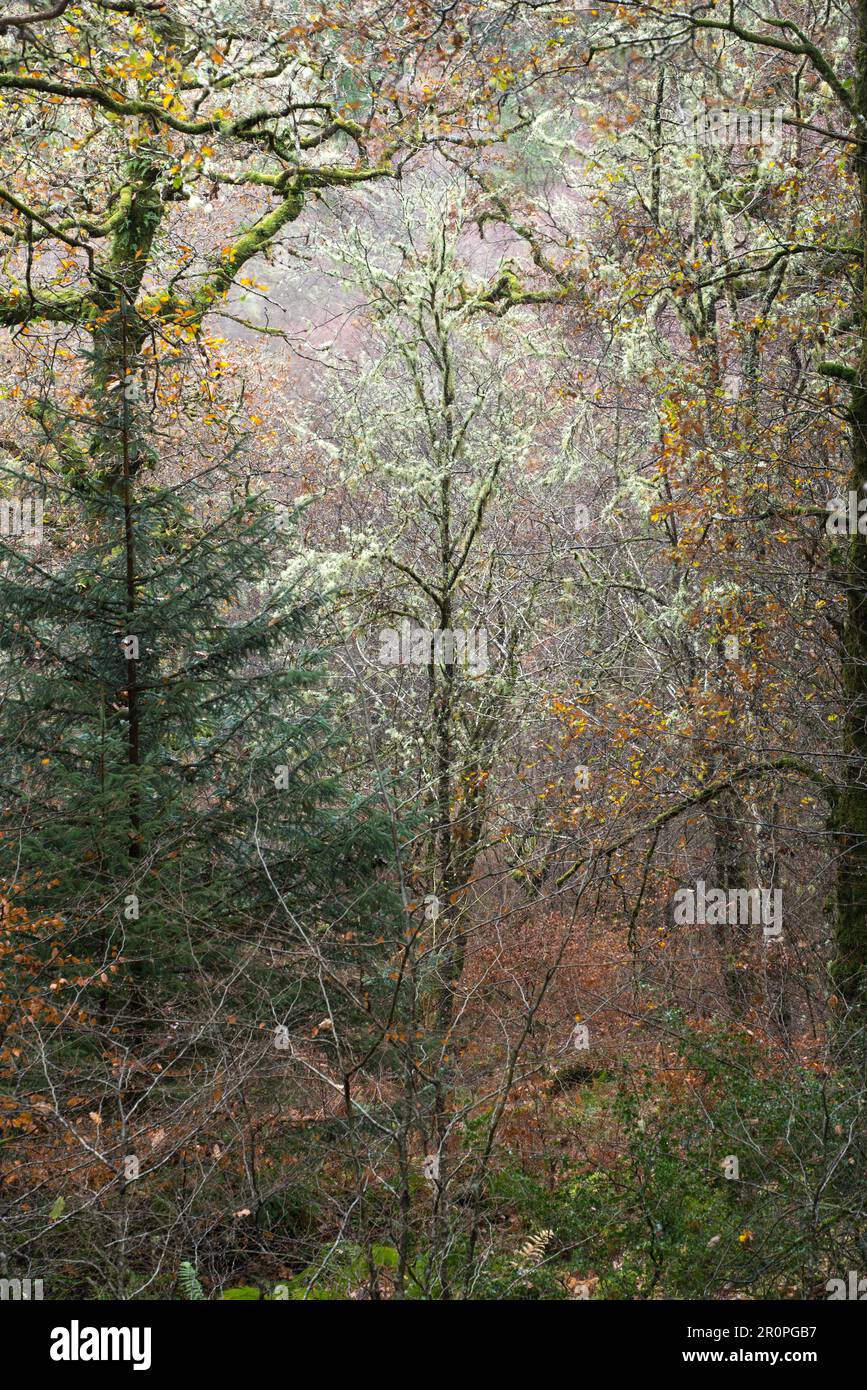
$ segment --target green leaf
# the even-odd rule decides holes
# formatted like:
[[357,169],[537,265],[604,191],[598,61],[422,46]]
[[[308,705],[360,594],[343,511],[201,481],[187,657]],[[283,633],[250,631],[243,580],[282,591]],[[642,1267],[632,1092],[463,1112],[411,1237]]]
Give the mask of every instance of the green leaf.
[[49,1213],[50,1220],[55,1221],[64,1213],[65,1207],[65,1199],[61,1196],[56,1199]]
[[259,1300],[261,1296],[259,1289],[251,1286],[242,1286],[223,1291],[222,1299],[226,1301],[252,1301]]

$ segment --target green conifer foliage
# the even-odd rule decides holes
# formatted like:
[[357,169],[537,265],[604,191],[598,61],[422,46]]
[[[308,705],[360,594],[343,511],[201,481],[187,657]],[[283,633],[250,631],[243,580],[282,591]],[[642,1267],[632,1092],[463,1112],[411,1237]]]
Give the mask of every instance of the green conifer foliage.
[[45,498],[45,530],[58,523],[87,532],[87,544],[60,547],[61,559],[10,536],[0,537],[0,657],[8,675],[0,719],[0,796],[6,809],[0,875],[32,915],[56,914],[62,921],[63,953],[73,952],[94,982],[85,999],[105,1021],[104,970],[126,985],[137,1038],[148,1017],[188,991],[192,976],[225,995],[225,1008],[291,1025],[308,1008],[322,1013],[321,987],[304,988],[306,973],[364,978],[368,954],[394,904],[382,871],[394,851],[387,825],[348,790],[340,771],[341,747],[320,655],[305,647],[305,612],[278,578],[292,538],[287,514],[261,497],[215,498],[215,475],[178,487],[158,486],[143,469],[119,487],[78,479]]

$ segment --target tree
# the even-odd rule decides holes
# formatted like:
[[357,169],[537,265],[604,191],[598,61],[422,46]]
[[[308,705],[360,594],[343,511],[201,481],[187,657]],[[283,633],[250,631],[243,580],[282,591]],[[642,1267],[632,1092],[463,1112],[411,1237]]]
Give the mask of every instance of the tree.
[[[867,14],[859,4],[848,17],[806,11],[782,18],[726,7],[674,9],[604,4],[587,16],[567,7],[559,17],[551,67],[562,73],[599,71],[606,78],[604,123],[618,105],[627,129],[648,113],[635,200],[644,217],[644,257],[632,270],[627,314],[670,303],[691,334],[697,359],[713,367],[715,329],[724,313],[743,347],[742,379],[749,393],[775,337],[762,314],[771,311],[793,277],[814,286],[826,314],[817,333],[816,304],[806,295],[794,316],[805,342],[832,344],[841,356],[829,361],[814,350],[808,363],[814,400],[833,411],[839,398],[836,382],[849,391],[850,452],[846,490],[858,494],[865,480],[864,433],[865,314],[862,266],[867,187],[864,182],[865,62]],[[850,534],[838,569],[834,548],[829,546],[830,572],[842,587],[846,613],[838,650],[844,690],[839,751],[840,787],[825,783],[831,805],[827,825],[836,864],[834,997],[861,1016],[867,955],[867,901],[864,897],[865,728],[865,536]],[[696,176],[687,181],[694,216],[685,246],[665,226],[665,198],[684,196],[687,186],[666,187],[666,153],[676,142],[674,131],[695,117],[712,147],[716,130],[734,128],[730,118],[746,111],[773,115],[783,131],[803,138],[804,158],[810,160],[809,188],[817,201],[790,200],[781,173],[753,170],[735,181],[706,150],[696,152]],[[772,496],[764,519],[811,514],[801,498]],[[551,7],[518,5],[514,8],[542,32],[553,17]],[[733,240],[724,224],[727,210],[739,214],[739,237]],[[653,275],[646,249],[659,256],[661,274]],[[701,175],[711,178],[711,196],[703,201]],[[808,182],[795,169],[789,171],[799,192]],[[792,216],[777,216],[787,206]]]
[[[50,1094],[47,1108],[62,1125],[70,1094],[85,1091],[91,1111],[105,1116],[99,1156],[109,1171],[106,1192],[128,1193],[125,1165],[161,1103],[163,1115],[192,1105],[204,1076],[227,1067],[227,1032],[243,1040],[241,1074],[309,1034],[331,999],[339,1010],[341,1047],[369,1046],[369,1000],[377,996],[375,956],[394,902],[382,874],[395,853],[391,829],[343,786],[339,745],[315,654],[304,647],[305,611],[273,574],[289,540],[289,516],[250,492],[237,468],[217,469],[173,487],[130,477],[129,462],[149,419],[118,390],[111,408],[124,470],[120,492],[81,478],[48,496],[48,525],[88,539],[61,559],[45,559],[14,537],[2,538],[0,649],[6,691],[0,725],[0,769],[5,825],[0,872],[5,894],[33,924],[51,923],[21,960],[10,991],[27,998],[35,971],[68,1002],[46,1015],[33,1009],[11,1080],[13,1095]],[[120,1295],[127,1297],[129,1242],[147,1246],[147,1228],[133,1225],[113,1277]]]

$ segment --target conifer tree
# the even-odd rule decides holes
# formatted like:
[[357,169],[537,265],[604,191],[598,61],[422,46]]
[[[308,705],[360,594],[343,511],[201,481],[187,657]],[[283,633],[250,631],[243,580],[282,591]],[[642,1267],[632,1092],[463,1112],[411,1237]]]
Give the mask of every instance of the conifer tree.
[[[156,481],[147,419],[133,373],[104,385],[99,466],[74,468],[42,480],[45,527],[74,528],[84,543],[51,547],[22,544],[21,536],[0,536],[0,647],[6,689],[0,715],[0,795],[4,809],[1,878],[33,918],[62,920],[62,953],[78,958],[92,1016],[110,1023],[104,983],[108,972],[126,984],[124,1014],[138,1040],[148,1016],[187,995],[195,974],[225,995],[226,1007],[263,1015],[262,998],[276,1026],[308,1008],[322,1011],[321,983],[308,989],[287,963],[304,959],[304,971],[364,979],[366,943],[392,899],[378,869],[394,853],[386,824],[347,791],[339,774],[340,753],[320,657],[304,645],[306,610],[279,579],[292,533],[289,514],[248,489],[231,499],[234,461],[175,486]],[[6,483],[18,495],[32,484],[17,467]],[[45,941],[46,966],[60,943]],[[285,968],[265,968],[278,956]]]

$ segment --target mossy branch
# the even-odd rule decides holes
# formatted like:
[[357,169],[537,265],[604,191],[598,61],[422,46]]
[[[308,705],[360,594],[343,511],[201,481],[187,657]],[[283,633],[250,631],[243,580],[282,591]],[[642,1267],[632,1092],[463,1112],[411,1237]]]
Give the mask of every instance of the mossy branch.
[[556,879],[557,888],[562,887],[578,870],[592,859],[612,856],[645,834],[658,832],[667,824],[689,810],[708,803],[722,792],[744,780],[765,775],[771,772],[794,772],[816,784],[830,804],[834,804],[838,794],[838,786],[801,759],[785,756],[747,765],[724,778],[717,779],[692,795],[684,798],[674,805],[613,843],[579,859]]
[[839,380],[849,384],[856,384],[858,380],[858,374],[855,368],[839,362],[823,361],[817,365],[817,374],[833,379]]

